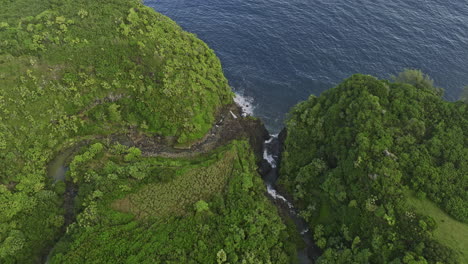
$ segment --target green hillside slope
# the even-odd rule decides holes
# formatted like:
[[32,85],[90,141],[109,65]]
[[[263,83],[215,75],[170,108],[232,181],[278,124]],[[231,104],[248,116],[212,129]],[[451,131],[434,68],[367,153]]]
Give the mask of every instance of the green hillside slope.
[[415,211],[423,215],[427,215],[431,217],[435,220],[437,227],[433,234],[435,239],[454,250],[456,256],[461,263],[468,263],[468,224],[459,222],[448,215],[437,206],[426,198],[418,197],[410,193],[408,195],[408,204],[414,207]]
[[51,187],[51,179],[46,178],[46,164],[62,147],[86,139],[133,130],[137,130],[162,136],[170,142],[189,143],[203,137],[213,124],[217,113],[224,105],[232,103],[232,93],[223,74],[219,60],[208,46],[193,35],[184,31],[174,22],[137,1],[112,0],[102,1],[80,0],[40,0],[36,1],[18,0],[0,0],[0,263],[22,263],[37,262],[43,250],[53,242],[64,222],[61,198]]

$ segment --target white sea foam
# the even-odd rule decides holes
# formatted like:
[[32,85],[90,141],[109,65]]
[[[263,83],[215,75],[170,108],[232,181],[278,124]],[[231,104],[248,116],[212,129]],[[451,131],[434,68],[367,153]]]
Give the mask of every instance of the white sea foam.
[[294,207],[285,197],[278,193],[277,192],[272,186],[268,184],[267,187],[267,191],[270,196],[276,200],[277,199],[281,200],[285,203],[287,204],[290,209],[294,208]]
[[241,107],[242,111],[242,116],[252,116],[253,114],[254,109],[253,102],[254,102],[253,98],[244,96],[238,93],[235,93],[235,95],[234,99],[235,103]]

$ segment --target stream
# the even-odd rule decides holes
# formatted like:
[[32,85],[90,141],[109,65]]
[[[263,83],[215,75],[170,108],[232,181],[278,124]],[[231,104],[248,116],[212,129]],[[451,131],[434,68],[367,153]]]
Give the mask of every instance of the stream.
[[[76,185],[69,181],[66,181],[66,174],[69,168],[69,164],[71,160],[74,155],[86,142],[81,142],[71,147],[67,148],[54,157],[49,163],[47,169],[47,173],[49,177],[53,179],[54,184],[60,181],[65,182],[65,191],[63,195],[63,207],[65,211],[64,220],[64,224],[62,228],[62,233],[65,234],[66,229],[69,225],[75,221],[74,200],[77,194],[77,190]],[[43,263],[48,264],[56,245],[60,239],[60,237],[49,250],[46,256],[44,256]]]
[[288,217],[292,219],[295,224],[296,228],[302,239],[306,247],[298,250],[298,259],[300,264],[307,264],[314,263],[319,254],[319,250],[313,240],[313,235],[304,219],[299,216],[298,211],[288,199],[279,193],[275,186],[279,176],[279,170],[278,166],[280,161],[279,159],[280,155],[280,142],[277,135],[271,135],[269,139],[264,142],[263,159],[267,161],[270,164],[271,168],[267,173],[263,175],[263,179],[266,185],[268,194],[271,198],[277,201],[275,204],[280,210],[286,213]]

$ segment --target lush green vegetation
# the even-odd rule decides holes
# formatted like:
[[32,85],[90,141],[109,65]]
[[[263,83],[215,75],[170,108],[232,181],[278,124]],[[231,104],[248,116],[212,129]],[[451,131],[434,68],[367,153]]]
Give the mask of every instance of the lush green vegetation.
[[0,0],[0,263],[24,263],[37,262],[40,256],[58,235],[63,222],[62,199],[50,185],[52,181],[46,177],[46,163],[61,149],[83,139],[135,129],[172,138],[180,143],[186,143],[202,137],[212,125],[217,111],[224,105],[232,102],[232,94],[223,75],[220,63],[212,50],[192,34],[185,32],[171,20],[134,0],[110,0],[104,1],[78,0]]
[[105,146],[99,142],[94,144],[74,158],[70,171],[71,178],[80,186],[77,201],[78,214],[76,223],[69,226],[67,234],[56,247],[51,263],[256,263],[290,263],[294,260],[296,251],[286,227],[278,215],[275,208],[264,195],[265,188],[261,179],[257,174],[254,157],[247,142],[243,141],[235,141],[207,155],[189,159],[147,158],[138,158],[138,151],[133,148],[129,149],[121,145]]
[[[220,159],[208,167],[204,166],[199,168],[191,167],[171,181],[164,184],[152,184],[140,189],[137,193],[128,196],[113,203],[113,207],[124,212],[130,212],[141,218],[153,216],[181,216],[187,213],[187,207],[191,207],[198,201],[207,199],[214,193],[218,193],[222,192],[231,173],[236,154],[234,151],[224,152]],[[141,178],[145,175],[140,171],[143,166],[139,166],[129,171],[134,177]],[[170,171],[166,171],[162,173],[158,173],[159,177],[168,177]]]
[[459,245],[466,245],[466,239],[454,233],[462,231],[446,228],[455,220],[442,224],[436,221],[442,217],[434,209],[425,211],[411,207],[419,204],[405,194],[407,189],[413,190],[419,198],[431,200],[451,216],[461,222],[457,226],[465,228],[468,221],[468,134],[468,106],[461,102],[452,103],[441,100],[441,89],[434,88],[431,80],[419,71],[409,70],[395,77],[395,83],[363,75],[355,75],[318,97],[312,96],[292,109],[287,126],[287,135],[281,170],[281,182],[292,194],[301,209],[301,213],[314,230],[316,244],[324,250],[319,263],[464,263],[468,248]]
[[[265,188],[257,174],[253,155],[246,141],[234,141],[209,153],[188,158],[145,157],[140,149],[113,143],[111,135],[137,131],[148,136],[160,135],[161,142],[188,146],[205,135],[212,126],[219,111],[232,102],[232,95],[215,53],[193,34],[185,32],[172,21],[135,0],[0,0],[0,263],[39,263],[55,243],[50,263],[290,263],[295,261],[297,234],[283,223],[276,209],[265,196]],[[432,80],[417,70],[408,70],[394,77],[394,82],[356,74],[337,87],[298,105],[291,111],[281,170],[282,183],[295,199],[303,217],[310,223],[318,246],[324,251],[319,263],[467,263],[468,183],[468,137],[467,88],[456,104],[441,100],[442,89],[434,87]],[[73,200],[63,181],[56,181],[47,175],[47,164],[63,149],[69,149],[68,155],[49,167],[59,166],[71,155],[70,168],[67,178],[69,190],[72,182],[79,194]],[[81,151],[70,147],[79,143]],[[69,214],[72,207],[77,219]]]
[[421,214],[431,216],[436,222],[438,227],[434,232],[434,238],[438,240],[443,244],[447,245],[455,250],[459,254],[461,263],[468,263],[468,224],[459,222],[455,220],[444,212],[437,206],[426,198],[419,198],[409,192],[408,197],[408,204],[413,207],[414,207],[415,211]]

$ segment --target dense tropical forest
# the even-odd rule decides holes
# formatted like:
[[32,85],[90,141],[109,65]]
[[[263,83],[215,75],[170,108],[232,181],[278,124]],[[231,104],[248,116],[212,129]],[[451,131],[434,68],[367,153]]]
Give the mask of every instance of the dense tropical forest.
[[323,93],[320,97],[311,96],[307,101],[299,104],[291,111],[287,126],[287,137],[284,147],[280,180],[285,188],[291,193],[301,210],[301,214],[308,222],[313,230],[316,243],[324,252],[317,263],[468,263],[468,108],[465,103],[444,101],[441,97],[442,90],[434,86],[432,80],[417,70],[407,70],[394,78],[394,82],[363,75],[354,75],[336,87]]
[[[270,198],[259,174],[263,143],[267,138],[262,122],[252,117],[244,117],[233,101],[233,96],[218,59],[212,50],[194,35],[184,31],[174,22],[136,0],[0,0],[0,263],[298,263],[298,249],[304,246],[294,225],[277,201]],[[442,100],[443,91],[420,71],[408,70],[389,81],[363,75],[355,75],[318,97],[312,96],[292,109],[287,123],[281,163],[280,190],[292,198],[302,217],[309,223],[315,243],[320,249],[318,263],[468,263],[468,108],[468,88],[457,103]]]

